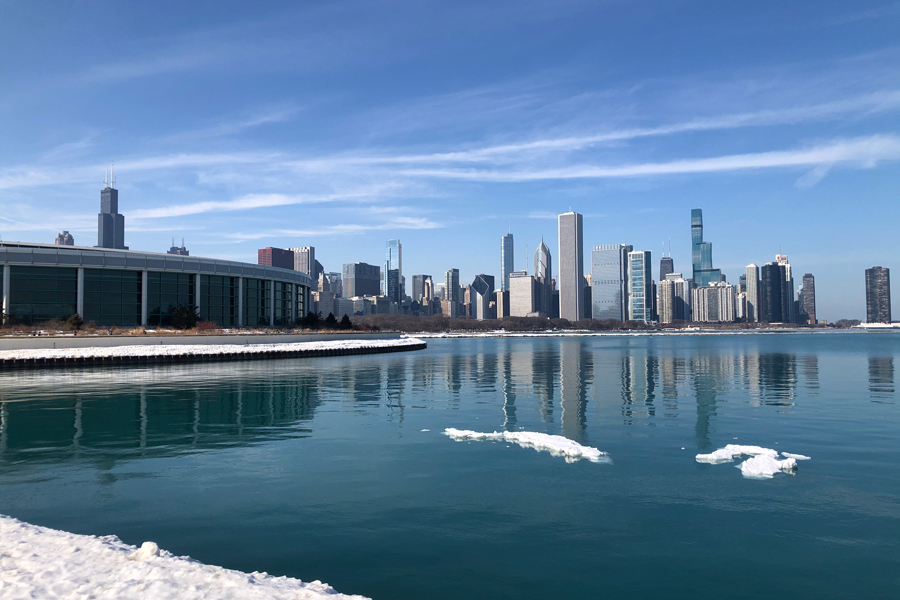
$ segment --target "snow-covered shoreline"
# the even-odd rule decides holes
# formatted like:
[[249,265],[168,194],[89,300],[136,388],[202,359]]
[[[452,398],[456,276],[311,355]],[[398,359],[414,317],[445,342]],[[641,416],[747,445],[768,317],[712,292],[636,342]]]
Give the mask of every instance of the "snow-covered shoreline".
[[257,572],[245,573],[202,563],[187,557],[177,557],[147,541],[139,549],[123,542],[115,536],[100,537],[80,535],[29,524],[0,514],[0,597],[5,599],[32,598],[52,599],[65,598],[184,600],[270,599],[275,600],[368,600],[363,596],[341,594],[325,583],[319,581],[305,582],[289,577],[277,577]]
[[45,360],[50,361],[111,359],[130,357],[152,358],[159,357],[210,357],[260,355],[274,355],[293,353],[338,351],[361,352],[374,349],[411,349],[423,346],[424,342],[414,338],[402,338],[398,339],[381,339],[351,340],[235,345],[231,344],[225,345],[150,345],[48,349],[28,349],[0,351],[0,364],[16,361],[26,361]]

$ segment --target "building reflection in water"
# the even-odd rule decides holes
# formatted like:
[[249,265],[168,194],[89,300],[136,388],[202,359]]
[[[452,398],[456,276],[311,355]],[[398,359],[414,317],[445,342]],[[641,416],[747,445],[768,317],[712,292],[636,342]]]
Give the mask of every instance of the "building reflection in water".
[[769,405],[784,406],[793,406],[795,399],[795,392],[797,384],[797,374],[796,355],[784,353],[768,353],[759,356],[759,380],[762,398],[762,402]]
[[817,355],[806,355],[802,357],[801,364],[806,389],[811,392],[812,395],[816,395],[819,389],[819,380],[818,357]]
[[586,414],[587,406],[587,391],[593,380],[593,366],[591,353],[587,351],[587,342],[582,338],[563,338],[559,340],[560,352],[560,397],[562,434],[569,439],[581,442],[585,441],[585,431],[587,420]]
[[889,401],[893,403],[895,391],[894,382],[894,360],[892,356],[869,356],[868,361],[868,372],[869,390],[871,398],[876,402],[880,402]]
[[696,400],[696,412],[695,435],[698,450],[707,451],[710,447],[710,423],[717,410],[717,390],[720,361],[718,356],[701,355],[691,359],[687,365],[690,370],[692,386]]
[[501,385],[503,400],[503,408],[504,418],[503,427],[508,431],[514,431],[517,429],[516,406],[516,380],[513,374],[513,367],[514,359],[509,344],[509,340],[502,340],[505,342],[501,361]]

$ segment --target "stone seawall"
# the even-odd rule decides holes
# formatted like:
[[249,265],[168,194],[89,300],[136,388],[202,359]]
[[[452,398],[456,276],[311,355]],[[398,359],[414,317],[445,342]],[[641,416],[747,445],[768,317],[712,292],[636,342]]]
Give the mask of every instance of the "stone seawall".
[[33,349],[0,351],[0,369],[35,368],[110,365],[139,365],[289,358],[309,358],[387,353],[426,349],[426,342],[416,339],[359,340],[360,339],[293,343],[264,343],[246,344],[154,345],[51,349]]

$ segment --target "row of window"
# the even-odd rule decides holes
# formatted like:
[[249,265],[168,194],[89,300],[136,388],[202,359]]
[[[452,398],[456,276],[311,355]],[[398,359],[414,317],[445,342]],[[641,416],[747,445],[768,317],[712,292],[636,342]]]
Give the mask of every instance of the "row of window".
[[[63,320],[77,312],[77,268],[11,266],[8,315],[13,323],[29,325],[54,319]],[[105,269],[84,269],[84,321],[103,326],[119,326],[132,327],[141,325],[142,272]],[[146,293],[148,312],[148,326],[171,326],[173,312],[179,305],[196,306],[195,275],[172,272],[148,272]],[[225,327],[232,327],[238,324],[239,277],[201,275],[200,318]],[[249,326],[269,326],[271,285],[267,280],[244,279],[243,308],[243,323]],[[276,281],[274,293],[275,326],[290,326],[295,305],[299,316],[305,308],[303,286]],[[0,279],[0,296],[3,291]]]

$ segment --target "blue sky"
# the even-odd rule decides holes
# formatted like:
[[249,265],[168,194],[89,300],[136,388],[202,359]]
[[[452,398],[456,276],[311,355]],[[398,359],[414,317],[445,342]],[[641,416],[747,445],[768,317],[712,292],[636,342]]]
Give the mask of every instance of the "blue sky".
[[586,256],[593,245],[625,242],[654,252],[654,263],[669,238],[677,271],[690,272],[690,208],[702,207],[715,262],[734,283],[746,264],[768,262],[782,248],[798,274],[815,273],[821,318],[865,318],[863,270],[875,264],[900,269],[897,228],[900,217],[900,4],[888,2],[582,2],[575,0],[504,2],[113,3],[109,2],[47,3],[0,0],[0,234],[3,240],[51,242],[57,230],[70,229],[79,245],[96,244],[96,218],[105,166],[115,161],[127,242],[133,249],[161,251],[183,236],[192,254],[255,262],[257,247],[314,245],[327,271],[354,260],[381,264],[386,239],[402,239],[405,275],[460,269],[462,282],[500,269],[500,238],[510,227],[516,240],[516,268],[523,269],[543,236],[556,256],[556,214],[572,209],[584,214]]

